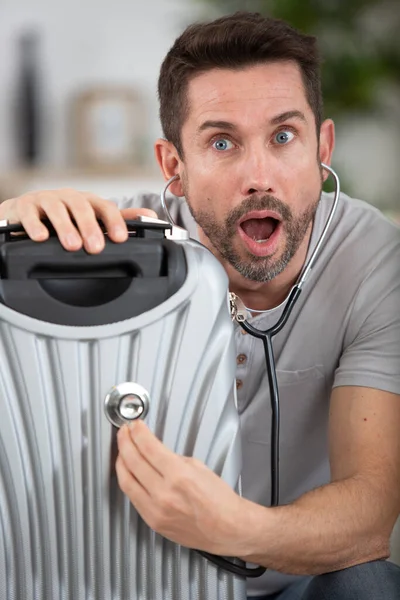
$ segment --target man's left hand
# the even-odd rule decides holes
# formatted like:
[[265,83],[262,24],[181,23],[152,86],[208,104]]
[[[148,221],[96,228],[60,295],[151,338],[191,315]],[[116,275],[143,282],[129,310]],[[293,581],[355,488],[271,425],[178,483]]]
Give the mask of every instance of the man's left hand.
[[124,425],[118,432],[118,443],[119,453],[116,464],[116,469],[119,485],[148,526],[169,540],[187,547],[198,549],[224,556],[234,556],[241,545],[240,534],[238,540],[238,530],[243,517],[243,499],[230,488],[224,481],[198,460],[178,455],[167,448],[149,429],[143,421],[138,420],[131,426]]

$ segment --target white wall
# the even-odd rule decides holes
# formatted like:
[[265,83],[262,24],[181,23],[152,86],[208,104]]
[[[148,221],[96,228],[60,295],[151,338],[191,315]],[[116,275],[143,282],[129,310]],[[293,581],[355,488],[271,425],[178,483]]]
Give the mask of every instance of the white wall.
[[49,0],[0,0],[0,171],[12,165],[14,160],[13,125],[10,116],[12,112],[12,96],[16,78],[16,35],[26,27],[38,27],[42,34],[41,54],[43,67],[42,73],[46,119],[46,164],[63,165],[67,158],[68,120],[69,101],[81,86],[100,83],[136,84],[143,93],[148,106],[149,122],[149,140],[153,140],[159,133],[156,94],[156,86],[159,68],[165,54],[182,28],[195,17],[195,2],[181,0],[67,0],[56,2]]

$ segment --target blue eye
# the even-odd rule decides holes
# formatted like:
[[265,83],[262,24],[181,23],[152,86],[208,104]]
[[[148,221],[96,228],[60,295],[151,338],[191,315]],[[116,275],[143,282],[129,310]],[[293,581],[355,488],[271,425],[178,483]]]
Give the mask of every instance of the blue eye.
[[282,130],[275,135],[275,139],[276,143],[280,145],[284,145],[291,141],[294,137],[294,135],[291,131],[283,130]]
[[213,142],[213,146],[216,150],[220,151],[224,151],[233,147],[233,145],[231,141],[225,138],[219,138]]

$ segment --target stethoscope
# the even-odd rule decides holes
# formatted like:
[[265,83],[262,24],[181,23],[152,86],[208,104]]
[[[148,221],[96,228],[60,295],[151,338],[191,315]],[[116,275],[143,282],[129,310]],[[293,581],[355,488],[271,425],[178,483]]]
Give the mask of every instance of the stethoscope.
[[[246,319],[247,312],[252,313],[264,313],[269,311],[254,310],[245,306],[235,294],[229,294],[229,299],[232,318],[237,321],[246,332],[255,337],[262,340],[264,348],[268,377],[272,415],[271,413],[271,507],[277,506],[279,502],[279,452],[280,414],[279,393],[276,372],[275,360],[272,343],[272,338],[280,332],[288,320],[295,305],[318,257],[337,208],[340,195],[340,182],[336,173],[331,167],[321,163],[321,167],[327,171],[333,176],[335,183],[335,188],[333,204],[323,230],[315,247],[298,280],[292,288],[286,300],[282,314],[273,326],[265,330],[256,329]],[[197,551],[204,557],[221,568],[237,575],[245,577],[259,577],[267,570],[263,567],[247,568],[234,563],[222,557],[201,551]],[[161,193],[161,203],[168,220],[173,227],[175,224],[167,207],[165,197],[167,191],[170,185],[179,178],[178,174],[169,179]]]

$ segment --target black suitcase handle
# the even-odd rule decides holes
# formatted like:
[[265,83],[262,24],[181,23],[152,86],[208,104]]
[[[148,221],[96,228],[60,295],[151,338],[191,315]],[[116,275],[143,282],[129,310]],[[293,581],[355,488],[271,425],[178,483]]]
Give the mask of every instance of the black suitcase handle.
[[[154,221],[125,219],[125,222],[129,233],[133,232],[139,236],[144,236],[149,232],[163,232],[168,229],[172,230],[172,225],[164,221],[154,219]],[[0,234],[6,235],[6,240],[9,241],[13,238],[9,234],[16,233],[26,233],[22,223],[12,223],[0,226]],[[49,232],[50,237],[57,237],[56,231],[50,220],[42,217],[41,222],[45,225]],[[97,219],[98,224],[103,233],[106,233],[106,226],[101,219]],[[76,227],[76,222],[72,217],[72,222]]]
[[[24,231],[21,225],[9,225],[0,229],[0,301],[17,311],[49,322],[68,325],[96,325],[115,322],[136,316],[162,303],[180,288],[186,277],[186,262],[182,246],[165,238],[165,230],[170,228],[169,224],[127,221],[129,237],[125,243],[114,243],[105,235],[105,248],[100,254],[89,254],[83,249],[73,252],[66,251],[61,245],[54,229],[49,222],[43,221],[49,227],[50,235],[46,242],[35,243],[25,235],[14,236],[10,234]],[[105,233],[105,226],[99,223]]]
[[[12,233],[26,233],[21,224],[12,224],[0,228],[0,236],[5,234],[5,243],[18,243],[10,248],[9,261],[4,260],[5,266],[1,274],[3,278],[23,279],[32,278],[43,278],[44,274],[48,277],[67,276],[90,277],[93,272],[94,277],[106,276],[112,276],[112,268],[122,261],[126,272],[130,269],[132,276],[144,275],[143,270],[150,277],[159,271],[159,264],[153,260],[146,260],[146,255],[141,252],[139,245],[134,255],[127,254],[126,246],[122,243],[112,243],[105,234],[105,247],[100,254],[89,254],[83,249],[71,252],[64,249],[59,242],[55,229],[49,220],[43,218],[42,223],[49,229],[49,238],[46,242],[34,243],[26,236],[13,236]],[[170,228],[170,224],[158,223],[146,223],[130,220],[126,222],[129,234],[139,239],[163,239],[165,230]],[[148,244],[146,252],[153,253],[156,245]],[[106,232],[104,223],[98,219],[98,223],[104,234]],[[4,272],[5,268],[11,272]]]

